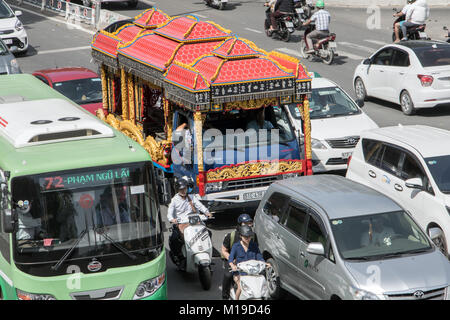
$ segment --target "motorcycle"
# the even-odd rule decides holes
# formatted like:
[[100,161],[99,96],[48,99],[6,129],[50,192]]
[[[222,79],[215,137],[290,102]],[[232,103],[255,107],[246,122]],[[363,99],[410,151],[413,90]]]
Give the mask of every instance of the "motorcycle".
[[314,53],[305,53],[310,49],[307,44],[306,39],[307,35],[312,32],[315,28],[315,24],[316,23],[312,22],[308,25],[307,25],[300,43],[300,53],[303,58],[310,59],[313,57],[317,57],[321,59],[325,64],[329,65],[334,61],[334,57],[338,55],[336,52],[337,46],[335,42],[336,37],[336,33],[331,33],[327,36],[321,39],[313,41],[313,45]]
[[[241,275],[240,278],[241,293],[238,300],[251,300],[249,299],[258,300],[265,300],[269,299],[269,292],[266,278],[264,272],[266,267],[266,263],[258,260],[250,260],[237,264],[238,271],[245,272],[247,275]],[[230,290],[230,300],[236,300],[236,294],[237,286],[235,283]]]
[[172,262],[177,266],[179,270],[191,273],[198,272],[199,278],[201,285],[204,290],[209,290],[211,286],[212,270],[211,271],[212,251],[212,243],[209,230],[206,227],[204,221],[209,219],[213,219],[197,213],[190,213],[186,219],[177,218],[177,223],[186,223],[190,224],[184,229],[184,240],[185,244],[182,248],[182,259],[176,259],[171,255]]
[[444,25],[443,30],[447,31],[448,34],[446,35],[447,39],[446,41],[449,43],[450,43],[450,33],[449,29],[445,26]]
[[302,22],[307,20],[308,19],[312,16],[312,11],[314,10],[314,6],[310,0],[302,0],[295,2],[294,7],[295,11],[293,21],[295,29],[300,30],[302,29]]
[[270,30],[271,22],[270,15],[271,11],[269,7],[266,11],[266,18],[264,24],[265,32],[268,37],[273,37],[274,34],[277,34],[282,41],[289,42],[290,38],[290,34],[295,31],[293,21],[294,17],[294,13],[285,14],[282,16],[276,19],[277,25],[277,30],[273,31]]
[[228,0],[204,0],[205,4],[208,6],[214,7],[220,10],[224,10],[228,2]]
[[[427,40],[428,38],[426,33],[425,32],[426,24],[422,24],[424,25],[420,25],[408,28],[406,37],[410,40]],[[401,16],[394,20],[393,27],[392,39],[393,43],[396,39],[395,34],[395,24],[398,22],[404,21],[405,19],[405,15]],[[399,29],[399,39],[401,39],[404,37],[401,29]],[[393,11],[397,12],[395,13],[399,13],[401,12],[394,8]]]

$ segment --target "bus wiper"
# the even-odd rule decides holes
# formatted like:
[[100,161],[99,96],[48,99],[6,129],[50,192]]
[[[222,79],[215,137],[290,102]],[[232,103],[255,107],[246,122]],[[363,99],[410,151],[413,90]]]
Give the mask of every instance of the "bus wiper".
[[59,261],[54,265],[50,268],[54,271],[57,271],[61,265],[68,257],[83,238],[87,232],[89,228],[85,228],[80,234],[76,242],[70,247]]
[[118,243],[108,236],[104,231],[100,232],[99,231],[100,228],[96,228],[94,229],[95,233],[96,233],[102,236],[106,239],[120,251],[132,260],[136,260],[138,258],[133,254],[128,251],[128,250]]

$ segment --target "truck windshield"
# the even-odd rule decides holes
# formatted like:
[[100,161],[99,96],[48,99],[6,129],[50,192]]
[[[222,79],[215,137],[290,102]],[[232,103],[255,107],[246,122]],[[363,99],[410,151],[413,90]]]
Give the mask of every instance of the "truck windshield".
[[331,226],[338,250],[343,258],[349,260],[378,260],[421,252],[431,250],[432,246],[425,235],[417,225],[406,212],[402,211],[392,212],[330,220]]
[[[270,145],[274,141],[281,144],[285,144],[295,139],[295,134],[284,109],[278,106],[267,106],[269,107],[253,110],[233,110],[223,113],[209,113],[203,126],[204,134],[203,144],[205,148],[215,139],[208,139],[211,138],[210,132],[220,133],[223,139],[223,145],[224,149],[229,149],[253,147],[264,145]],[[276,133],[277,137],[272,136]]]
[[[162,239],[158,208],[151,173],[151,164],[145,162],[48,173],[30,176],[17,177],[12,180],[12,200],[18,216],[18,227],[15,236],[15,264],[27,264],[39,262],[56,263],[64,253],[76,243],[77,239],[81,239],[69,259],[82,258],[111,254],[116,254],[120,252],[103,234],[130,251],[136,251],[161,245]],[[87,233],[80,237],[83,232]]]

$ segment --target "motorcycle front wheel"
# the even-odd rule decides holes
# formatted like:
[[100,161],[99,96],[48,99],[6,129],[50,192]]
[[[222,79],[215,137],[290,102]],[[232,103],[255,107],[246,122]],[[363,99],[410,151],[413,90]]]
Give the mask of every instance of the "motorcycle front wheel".
[[211,287],[211,281],[212,275],[211,271],[210,266],[205,266],[199,265],[198,268],[198,272],[201,285],[204,290],[209,290]]
[[288,29],[286,28],[282,28],[284,29],[280,29],[279,35],[280,35],[281,40],[285,42],[289,42],[290,38],[290,33]]
[[301,57],[305,59],[309,59],[311,56],[311,55],[306,53],[307,49],[306,43],[305,40],[302,39],[300,43],[300,53]]
[[226,3],[222,2],[220,3],[218,8],[220,9],[218,10],[224,10],[226,6]]
[[334,52],[331,48],[327,47],[328,48],[324,50],[327,52],[327,55],[324,59],[322,56],[322,60],[325,64],[329,65],[332,64],[332,63],[334,59]]

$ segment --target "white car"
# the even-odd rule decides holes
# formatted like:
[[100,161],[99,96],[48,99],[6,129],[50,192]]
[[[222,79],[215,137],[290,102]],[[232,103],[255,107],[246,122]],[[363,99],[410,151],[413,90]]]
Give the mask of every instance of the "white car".
[[404,41],[397,44],[392,44],[384,46],[367,59],[357,66],[354,73],[353,82],[357,98],[365,100],[369,97],[373,97],[399,104],[404,114],[410,115],[420,108],[431,108],[443,104],[450,103],[450,44],[439,41],[416,40],[412,41]]
[[350,161],[345,177],[373,188],[389,196],[395,200],[403,207],[409,211],[422,228],[426,230],[437,246],[448,256],[450,245],[450,143],[450,131],[422,125],[386,127],[363,132]]
[[22,11],[13,11],[9,6],[4,0],[0,0],[0,37],[13,53],[18,52],[25,53],[28,49],[28,37],[25,29],[21,21],[17,17],[22,15]]
[[[361,131],[379,127],[378,125],[363,112],[348,94],[335,83],[328,79],[320,77],[312,76],[312,93],[310,101],[310,111],[312,146],[312,156],[313,172],[324,172],[338,170],[345,170],[347,167],[347,161],[359,139],[359,135]],[[295,104],[284,105],[294,126],[297,135],[302,136],[302,128],[300,112]],[[361,100],[361,107],[363,103]]]

